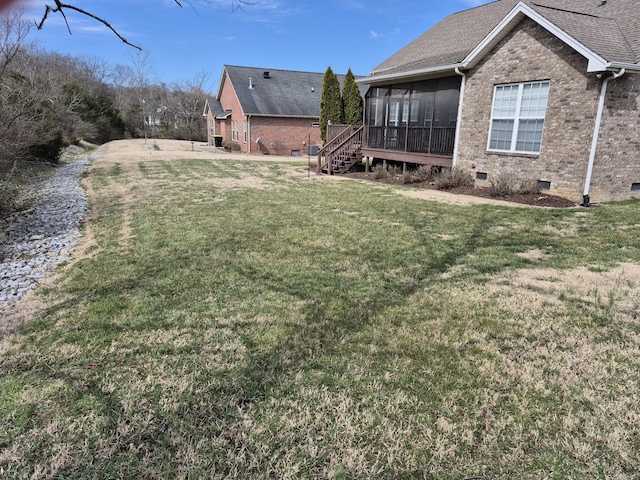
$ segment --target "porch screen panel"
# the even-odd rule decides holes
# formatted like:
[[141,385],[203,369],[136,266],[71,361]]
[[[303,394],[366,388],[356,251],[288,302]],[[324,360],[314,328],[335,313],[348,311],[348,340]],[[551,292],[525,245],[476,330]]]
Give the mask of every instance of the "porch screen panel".
[[407,146],[407,151],[419,153],[429,153],[429,148],[430,130],[432,125],[436,83],[434,80],[414,82],[411,94],[411,96]]
[[384,148],[384,132],[386,120],[386,114],[389,88],[371,88],[367,95],[367,138],[368,146],[375,148]]
[[451,155],[454,148],[459,96],[461,81],[461,77],[450,77],[437,80],[434,106],[433,125],[430,146],[430,153],[442,155]]
[[394,150],[405,150],[406,142],[406,127],[409,116],[409,110],[410,85],[398,85],[391,88],[389,102],[388,116],[386,134],[386,148]]

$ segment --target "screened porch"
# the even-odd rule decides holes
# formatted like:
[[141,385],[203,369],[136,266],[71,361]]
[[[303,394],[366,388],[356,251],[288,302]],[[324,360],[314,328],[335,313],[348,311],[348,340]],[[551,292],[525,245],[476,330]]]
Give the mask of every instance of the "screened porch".
[[363,154],[368,156],[409,162],[448,165],[453,155],[454,148],[461,76],[450,77],[383,86],[372,86],[366,96],[366,111]]

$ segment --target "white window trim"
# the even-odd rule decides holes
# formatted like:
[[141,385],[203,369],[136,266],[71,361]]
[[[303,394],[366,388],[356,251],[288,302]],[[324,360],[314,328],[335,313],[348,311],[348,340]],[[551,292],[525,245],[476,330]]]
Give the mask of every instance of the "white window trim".
[[243,141],[246,145],[247,141],[247,132],[248,134],[247,127],[247,121],[245,120],[243,120]]
[[391,101],[390,104],[389,118],[388,125],[391,126],[396,127],[399,125],[400,107],[400,101]]
[[[546,105],[545,108],[545,113],[544,117],[521,117],[519,113],[521,109],[524,86],[534,84],[550,84],[549,80],[542,80],[540,81],[532,81],[517,83],[503,84],[495,85],[491,107],[491,113],[487,143],[487,151],[506,153],[512,153],[532,155],[539,155],[540,151],[536,151],[516,150],[518,130],[519,130],[519,124],[521,120],[542,120],[543,124],[542,137],[544,137],[544,127],[546,123]],[[518,94],[516,104],[514,117],[494,117],[494,109],[497,91],[499,87],[510,86],[514,86],[518,85]],[[514,120],[511,142],[511,148],[507,150],[501,149],[491,148],[491,137],[494,120]],[[542,149],[542,140],[541,142],[540,150]],[[547,99],[547,107],[548,105],[548,97]]]

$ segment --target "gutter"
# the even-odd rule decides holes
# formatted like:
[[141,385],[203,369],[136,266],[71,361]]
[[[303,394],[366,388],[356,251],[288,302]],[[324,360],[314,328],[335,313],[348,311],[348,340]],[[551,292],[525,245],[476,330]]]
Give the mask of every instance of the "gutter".
[[636,64],[632,63],[616,62],[609,62],[604,66],[608,69],[616,68],[620,70],[625,70],[629,73],[640,73],[640,63]]
[[462,109],[464,98],[466,82],[467,78],[465,73],[461,72],[457,66],[454,71],[458,75],[462,77],[460,90],[459,101],[454,142],[454,149],[452,163],[452,168],[455,168],[457,164],[458,154],[459,140],[461,124],[462,113]]
[[270,114],[250,113],[249,116],[256,117],[264,117],[269,118],[267,117],[278,118],[292,118],[313,119],[319,119],[319,117],[317,116],[299,115],[284,115]]
[[429,75],[435,75],[448,72],[455,71],[456,68],[460,67],[464,68],[465,64],[460,63],[455,64],[433,67],[414,70],[392,74],[374,75],[360,79],[356,79],[356,83],[375,84],[385,82],[389,80],[400,80],[408,78],[411,78],[422,75],[428,76]]
[[612,72],[612,76],[607,76],[602,82],[600,94],[591,147],[588,166],[586,176],[583,194],[583,202],[582,206],[587,207],[590,205],[589,193],[595,158],[598,143],[598,139],[604,107],[607,88],[609,81],[616,79],[625,74],[625,68],[621,68],[618,72]]

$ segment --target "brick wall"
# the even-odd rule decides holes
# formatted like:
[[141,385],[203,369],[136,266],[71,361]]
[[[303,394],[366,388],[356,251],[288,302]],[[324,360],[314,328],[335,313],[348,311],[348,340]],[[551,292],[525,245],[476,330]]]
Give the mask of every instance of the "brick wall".
[[[458,166],[489,174],[486,181],[478,181],[478,185],[487,185],[491,178],[501,172],[513,175],[516,179],[542,180],[551,182],[551,193],[562,195],[577,201],[581,200],[586,173],[600,87],[600,82],[594,74],[586,74],[587,60],[530,19],[525,19],[504,39],[469,73],[465,93],[460,134]],[[523,155],[488,152],[487,148],[494,84],[549,80],[550,88],[540,153],[535,155]]]
[[596,153],[590,193],[591,199],[595,201],[608,200],[618,200],[633,197],[640,197],[640,191],[631,191],[632,184],[640,184],[640,75],[627,73],[618,79],[609,81],[607,89],[606,101],[601,124],[598,147]]
[[[232,114],[225,120],[216,120],[216,135],[223,135],[223,142],[232,142],[232,122],[237,121],[238,133],[237,143],[243,152],[248,152],[255,154],[290,155],[294,151],[299,151],[300,155],[306,155],[309,138],[311,138],[310,145],[316,145],[320,144],[320,127],[313,127],[311,123],[318,122],[319,118],[263,117],[257,116],[247,117],[242,110],[233,86],[226,77],[219,99],[224,110],[231,110]],[[248,132],[247,142],[244,141],[243,124],[246,120]],[[255,143],[258,138],[260,143]]]
[[218,99],[225,111],[231,110],[231,115],[224,120],[219,121],[220,130],[216,133],[223,136],[222,142],[232,142],[232,134],[233,122],[237,122],[238,130],[238,138],[235,142],[241,146],[242,151],[247,151],[247,145],[243,142],[242,131],[243,121],[246,119],[239,102],[233,86],[226,75],[225,77],[222,90]]
[[[250,117],[251,141],[251,153],[279,155],[291,155],[293,151],[299,151],[301,155],[306,155],[310,135],[310,145],[318,145],[320,141],[320,127],[313,127],[312,123],[319,119],[280,117]],[[260,143],[255,144],[258,138]]]

